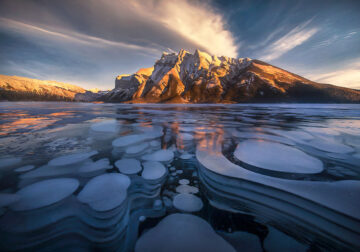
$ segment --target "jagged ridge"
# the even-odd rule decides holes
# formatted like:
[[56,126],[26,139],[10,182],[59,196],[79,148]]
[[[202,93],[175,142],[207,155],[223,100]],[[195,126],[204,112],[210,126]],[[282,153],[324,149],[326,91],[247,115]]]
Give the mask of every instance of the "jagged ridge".
[[133,75],[120,75],[116,78],[114,90],[102,97],[105,101],[143,103],[153,102],[180,103],[228,103],[251,102],[360,102],[360,91],[327,84],[319,84],[287,71],[258,60],[254,60],[247,58],[233,58],[212,56],[204,52],[197,50],[192,54],[182,49],[178,54],[165,52],[152,68],[141,69]]

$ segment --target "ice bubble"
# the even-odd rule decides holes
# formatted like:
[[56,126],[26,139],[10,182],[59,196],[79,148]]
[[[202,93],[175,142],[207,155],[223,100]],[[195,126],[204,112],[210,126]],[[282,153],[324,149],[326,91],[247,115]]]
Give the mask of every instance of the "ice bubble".
[[63,156],[53,159],[50,161],[49,161],[48,165],[53,166],[63,166],[75,164],[82,162],[95,155],[99,153],[96,151],[91,151],[89,152],[83,153],[71,154]]
[[79,181],[75,179],[69,178],[59,178],[53,179],[45,180],[32,184],[23,188],[16,193],[20,198],[20,200],[11,206],[11,209],[17,211],[23,211],[32,210],[51,205],[60,201],[66,198],[76,191],[79,185]]
[[176,192],[184,194],[195,194],[199,192],[199,189],[197,187],[186,185],[181,185],[177,187],[176,188]]
[[0,169],[3,168],[9,167],[19,164],[22,160],[21,158],[17,157],[8,157],[6,158],[0,158]]
[[168,169],[173,172],[176,171],[176,168],[173,166]]
[[165,196],[161,199],[163,199],[164,204],[167,208],[171,208],[172,207],[172,203],[171,199]]
[[109,119],[111,120],[106,120],[92,124],[90,128],[91,130],[95,132],[108,133],[116,133],[119,131],[120,125],[119,125],[117,120],[113,119]]
[[20,196],[18,194],[4,193],[0,193],[0,208],[8,206],[20,200]]
[[178,174],[182,174],[183,172],[183,170],[177,170],[176,173]]
[[144,222],[146,219],[146,217],[144,216],[140,216],[139,219],[140,222]]
[[190,159],[194,156],[188,153],[183,153],[180,157],[180,159],[184,159],[185,160]]
[[126,154],[131,155],[138,154],[144,152],[149,146],[150,145],[146,142],[133,146],[128,147],[125,151]]
[[206,221],[199,217],[187,214],[180,214],[172,214],[167,216],[158,223],[158,225],[146,232],[137,241],[135,247],[135,252],[146,252],[175,251],[185,251],[189,252],[208,251],[235,252],[235,249],[221,237],[217,235],[210,225]]
[[181,179],[180,181],[179,179],[179,184],[184,185],[185,185],[189,184],[189,180],[185,179]]
[[153,153],[142,156],[142,159],[148,161],[153,161],[166,162],[170,162],[173,160],[174,156],[174,155],[173,151],[169,150],[167,150],[161,149],[163,150],[159,150]]
[[286,251],[303,252],[308,251],[308,246],[305,245],[300,243],[294,239],[283,233],[271,227],[269,227],[269,232],[267,236],[264,241],[264,247],[266,251],[271,252]]
[[78,168],[78,172],[83,173],[89,173],[104,170],[111,169],[112,167],[108,158],[104,158],[99,160],[98,160],[95,162],[90,161],[83,164]]
[[166,170],[165,166],[161,163],[156,161],[148,161],[143,163],[143,167],[144,167],[143,171],[141,175],[144,179],[150,180],[154,180],[158,179],[162,177],[166,174]]
[[150,146],[153,147],[160,147],[161,146],[161,142],[156,140],[152,140],[154,141],[150,141]]
[[195,212],[199,211],[203,208],[203,204],[201,199],[191,194],[180,193],[175,196],[173,200],[173,204],[176,209],[187,212]]
[[127,196],[127,190],[130,185],[131,181],[126,175],[115,173],[107,173],[94,178],[89,181],[78,195],[77,197],[80,202],[87,204],[92,208],[97,211],[108,211],[113,209],[121,205]]
[[131,174],[136,174],[141,171],[142,168],[141,165],[140,161],[139,161],[135,159],[125,159],[125,158],[115,162],[115,165],[121,173],[130,175]]
[[296,173],[302,173],[306,174],[319,173],[323,170],[323,163],[319,160],[295,148],[278,143],[263,141],[247,140],[239,143],[234,153],[234,156],[241,161],[251,165],[270,170],[283,172]]
[[20,173],[29,171],[34,169],[36,167],[33,165],[27,165],[25,166],[20,167],[16,169],[15,168],[15,172],[19,172]]
[[162,201],[159,199],[158,199],[154,201],[153,206],[154,209],[161,209],[162,207]]
[[116,139],[112,142],[113,147],[119,148],[120,147],[124,147],[142,142],[146,140],[146,136],[143,134],[133,134],[135,135],[130,135],[122,136]]

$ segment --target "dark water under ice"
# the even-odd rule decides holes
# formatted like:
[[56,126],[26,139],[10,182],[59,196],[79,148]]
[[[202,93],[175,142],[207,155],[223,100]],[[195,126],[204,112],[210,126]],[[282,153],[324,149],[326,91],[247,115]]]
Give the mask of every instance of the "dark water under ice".
[[0,251],[93,251],[284,251],[360,251],[360,105],[278,104],[204,105],[153,105],[97,104],[42,102],[1,102],[0,107]]

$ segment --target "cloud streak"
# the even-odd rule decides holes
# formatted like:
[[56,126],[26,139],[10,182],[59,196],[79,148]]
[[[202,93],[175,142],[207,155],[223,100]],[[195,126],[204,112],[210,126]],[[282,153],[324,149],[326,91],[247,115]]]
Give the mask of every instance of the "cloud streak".
[[31,34],[36,33],[46,37],[54,38],[58,40],[63,40],[67,42],[75,43],[89,46],[98,47],[111,46],[116,47],[120,47],[126,49],[144,51],[158,55],[161,51],[157,48],[147,47],[116,41],[107,40],[105,39],[76,32],[63,30],[64,31],[56,31],[55,29],[51,29],[38,26],[6,18],[0,18],[0,25],[4,27],[12,30],[16,30],[23,33]]
[[182,37],[194,42],[197,45],[205,48],[208,52],[219,56],[222,55],[233,57],[237,57],[238,53],[239,45],[236,44],[233,34],[226,28],[227,26],[226,22],[223,16],[215,11],[211,6],[205,3],[200,3],[196,1],[183,0],[173,1],[161,0],[159,1],[146,1],[147,5],[142,1],[133,1],[131,2],[134,8],[138,12],[139,16],[147,16],[151,19],[159,22],[165,25],[165,27],[177,33]]
[[335,85],[351,88],[360,89],[360,59],[358,59],[353,63],[349,64],[345,67],[341,69],[333,71],[317,74],[309,75],[310,78],[315,81],[322,83],[334,84]]
[[311,20],[297,26],[285,35],[278,39],[266,48],[262,53],[261,59],[265,61],[270,61],[278,58],[305,42],[318,32],[318,28],[307,28],[308,24],[312,21]]

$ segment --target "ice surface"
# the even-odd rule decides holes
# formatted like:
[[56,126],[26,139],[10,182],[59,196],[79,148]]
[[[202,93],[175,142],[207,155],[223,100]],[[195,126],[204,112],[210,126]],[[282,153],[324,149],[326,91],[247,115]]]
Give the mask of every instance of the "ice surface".
[[0,208],[9,206],[10,205],[20,200],[20,196],[18,194],[4,193],[0,193]]
[[203,208],[203,204],[201,199],[196,196],[192,194],[185,193],[182,193],[178,194],[174,197],[173,202],[174,207],[178,209],[179,210],[186,212],[195,212],[199,211]]
[[17,211],[25,211],[32,210],[43,207],[51,205],[60,201],[66,198],[72,194],[78,188],[79,184],[78,180],[69,178],[59,178],[53,179],[45,180],[35,183],[23,188],[16,193],[20,198],[20,200],[11,206],[11,209]]
[[35,168],[35,166],[33,165],[25,165],[27,166],[23,166],[15,169],[15,172],[19,172],[20,173],[29,171]]
[[162,149],[162,150],[155,151],[154,153],[149,154],[142,156],[142,159],[146,161],[151,161],[166,162],[170,162],[173,160],[174,156],[174,155],[173,151],[169,150]]
[[179,133],[178,135],[178,139],[185,141],[190,141],[194,139],[193,135],[188,133]]
[[199,192],[199,189],[197,187],[186,185],[180,185],[176,187],[176,192],[185,194],[187,193],[190,194],[195,194]]
[[265,169],[276,171],[292,173],[305,173],[303,174],[320,173],[323,169],[323,165],[321,161],[293,147],[292,147],[278,143],[263,141],[247,140],[239,143],[234,153],[234,156],[241,161],[254,166]]
[[135,159],[125,159],[125,158],[115,162],[115,165],[121,173],[126,174],[135,174],[141,171],[142,169],[140,161],[139,161]]
[[141,175],[144,179],[150,180],[154,180],[158,179],[162,177],[166,174],[166,170],[165,166],[161,163],[156,161],[148,161],[143,163],[143,168],[144,168]]
[[264,248],[269,252],[289,251],[298,252],[304,252],[308,251],[308,247],[305,245],[300,243],[294,239],[283,233],[275,229],[276,228],[269,227],[269,232],[264,241]]
[[320,138],[317,138],[308,142],[309,145],[315,148],[326,152],[339,153],[348,153],[353,152],[353,148],[344,144],[337,142]]
[[161,142],[156,140],[152,140],[154,141],[150,141],[150,146],[153,147],[160,147],[161,146]]
[[192,158],[194,156],[188,153],[184,153],[180,156],[180,160],[181,159],[187,160]]
[[19,164],[22,160],[21,158],[17,157],[8,157],[6,158],[0,158],[0,169],[3,168],[9,167]]
[[135,247],[135,252],[154,252],[177,251],[197,252],[204,251],[235,252],[235,249],[221,237],[215,233],[211,226],[203,219],[193,215],[185,214],[172,214],[167,216],[159,222],[159,224],[142,235],[138,240]]
[[91,128],[92,131],[103,133],[116,133],[119,131],[120,125],[117,120],[113,119],[109,119],[111,120],[106,120],[92,124],[90,128]]
[[92,151],[84,153],[71,154],[63,156],[53,159],[50,161],[49,161],[48,165],[53,166],[64,166],[76,164],[84,161],[94,155],[95,155],[99,153],[96,151]]
[[87,204],[92,208],[97,211],[108,211],[113,209],[121,205],[127,196],[127,190],[131,183],[130,179],[126,175],[115,173],[108,173],[96,177],[90,180],[80,192],[77,197],[80,202]]
[[[218,232],[219,236],[220,235],[233,246],[236,250],[236,251],[247,252],[261,252],[263,251],[260,240],[257,236],[251,233],[237,231],[237,232],[228,233],[224,232]],[[281,250],[284,251],[292,251],[290,250]]]

